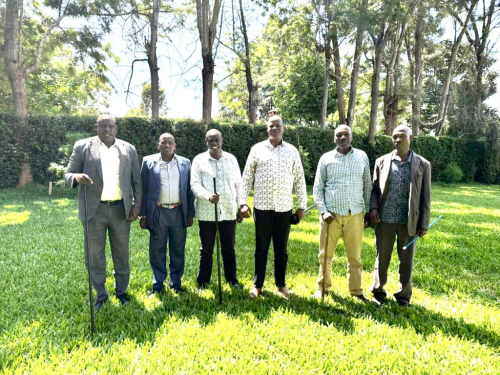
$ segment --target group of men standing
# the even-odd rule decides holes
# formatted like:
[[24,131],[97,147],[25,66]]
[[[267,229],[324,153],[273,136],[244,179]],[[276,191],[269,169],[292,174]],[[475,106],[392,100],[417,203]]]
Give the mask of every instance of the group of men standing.
[[[176,154],[176,143],[173,134],[161,134],[158,145],[159,153],[144,157],[141,169],[134,146],[116,138],[116,123],[113,117],[102,114],[97,121],[97,136],[76,142],[65,175],[66,182],[72,187],[86,186],[87,208],[81,193],[79,214],[87,233],[90,263],[88,267],[97,293],[95,309],[99,310],[107,302],[105,245],[108,233],[113,257],[116,296],[123,305],[130,301],[126,292],[130,279],[129,250],[130,223],[140,218],[140,228],[150,230],[149,252],[153,278],[152,294],[162,293],[167,276],[167,243],[169,259],[169,286],[176,293],[182,293],[187,228],[192,226],[194,217],[198,218],[201,247],[197,282],[200,289],[205,289],[211,280],[213,252],[217,233],[220,239],[225,279],[233,288],[240,289],[236,269],[236,224],[252,215],[246,199],[254,188],[255,254],[254,286],[249,296],[259,298],[264,284],[269,247],[273,241],[275,283],[281,296],[290,298],[285,279],[288,260],[287,246],[292,218],[299,222],[305,214],[307,191],[303,168],[298,150],[283,140],[284,126],[281,118],[273,114],[267,125],[268,139],[253,146],[242,176],[235,156],[222,150],[223,138],[218,130],[209,130],[206,134],[207,151],[196,156],[191,164],[189,160]],[[384,288],[393,246],[397,235],[397,249],[400,261],[400,288],[395,296],[400,305],[409,306],[414,253],[414,244],[403,251],[403,246],[417,234],[421,237],[428,231],[430,212],[430,163],[409,149],[411,130],[405,126],[398,126],[393,133],[394,152],[377,159],[372,183],[367,154],[351,146],[352,132],[348,126],[342,125],[335,129],[335,149],[323,155],[318,164],[314,187],[314,200],[320,213],[320,270],[315,297],[322,298],[332,284],[332,258],[339,239],[343,235],[347,258],[349,289],[352,295],[367,303],[361,285],[362,268],[361,253],[364,228],[370,223],[376,227],[377,256],[372,289],[374,302],[381,306],[386,296]],[[298,209],[293,213],[293,190],[298,198]]]

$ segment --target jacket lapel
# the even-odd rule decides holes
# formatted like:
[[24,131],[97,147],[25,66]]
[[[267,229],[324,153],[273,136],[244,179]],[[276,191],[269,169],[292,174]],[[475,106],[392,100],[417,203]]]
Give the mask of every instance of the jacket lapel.
[[118,149],[120,161],[120,165],[119,170],[120,181],[122,181],[122,176],[124,176],[124,170],[126,163],[126,158],[125,151],[123,147],[123,143],[117,139],[115,141]]
[[101,179],[103,179],[102,171],[102,167],[100,154],[99,145],[99,140],[98,135],[91,140],[90,145],[90,149],[91,155],[95,163]]
[[162,189],[161,188],[161,175],[160,166],[162,158],[161,159],[161,154],[158,154],[158,157],[153,167],[153,171],[157,185],[158,190]]
[[411,183],[413,183],[416,177],[419,170],[420,163],[421,161],[419,157],[414,153],[413,152],[411,166],[411,170],[410,179]]
[[386,195],[388,187],[388,181],[391,168],[392,158],[392,152],[388,154],[387,154],[385,158],[383,168],[381,173],[380,184],[383,190],[383,194]]

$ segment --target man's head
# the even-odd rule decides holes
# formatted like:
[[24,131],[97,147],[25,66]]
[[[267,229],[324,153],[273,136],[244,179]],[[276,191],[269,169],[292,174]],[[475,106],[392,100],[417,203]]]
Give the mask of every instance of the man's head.
[[159,138],[158,149],[163,159],[167,158],[171,158],[174,154],[176,150],[176,145],[174,136],[169,133],[163,133]]
[[396,150],[404,153],[410,150],[410,141],[412,134],[411,128],[405,125],[400,125],[395,128],[392,135],[392,141]]
[[215,129],[211,129],[206,133],[206,137],[205,138],[207,147],[211,155],[212,154],[218,154],[222,148],[223,140],[221,133],[217,130]]
[[345,153],[348,152],[351,146],[352,138],[352,131],[350,127],[346,125],[339,125],[335,130],[334,136],[335,138],[335,143],[337,147],[337,151],[341,153]]
[[270,117],[268,121],[267,128],[268,135],[270,140],[281,141],[283,136],[284,128],[283,122],[280,116],[275,115],[271,117]]
[[111,115],[107,114],[103,114],[98,117],[96,126],[97,128],[97,133],[100,140],[107,145],[112,145],[115,140],[117,130],[116,123],[115,119]]

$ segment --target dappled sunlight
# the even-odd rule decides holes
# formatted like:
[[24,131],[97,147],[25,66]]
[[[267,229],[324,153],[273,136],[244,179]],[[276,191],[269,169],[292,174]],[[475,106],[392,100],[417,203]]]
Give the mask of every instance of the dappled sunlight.
[[30,211],[24,211],[22,212],[10,212],[6,213],[4,212],[0,212],[0,226],[14,225],[18,224],[22,224],[28,221],[30,217],[31,213]]
[[317,244],[319,240],[319,238],[317,234],[311,233],[307,233],[301,232],[291,231],[289,236],[289,240],[292,241],[297,240],[306,243]]
[[10,205],[6,205],[2,206],[6,209],[11,210],[17,210],[21,208],[23,208],[26,206],[24,205],[16,205],[8,204]]
[[500,225],[495,224],[491,223],[469,223],[466,225],[473,227],[482,229],[486,229],[496,231],[500,231]]
[[71,202],[69,199],[58,199],[56,200],[51,201],[59,206],[69,206]]

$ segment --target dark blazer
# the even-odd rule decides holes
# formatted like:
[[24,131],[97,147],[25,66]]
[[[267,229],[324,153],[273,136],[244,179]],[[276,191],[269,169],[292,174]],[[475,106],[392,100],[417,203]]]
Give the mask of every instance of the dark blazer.
[[[103,186],[102,167],[99,146],[100,141],[98,136],[93,137],[80,140],[75,143],[64,177],[67,184],[73,188],[79,186],[74,177],[75,174],[86,173],[95,183],[87,185],[87,212],[89,220],[93,217],[98,207],[101,198]],[[120,184],[127,219],[131,211],[139,214],[141,205],[142,195],[142,185],[140,182],[140,173],[139,162],[136,150],[134,146],[122,140],[115,139],[115,143],[118,147],[120,155],[120,170],[119,174]],[[84,194],[80,189],[79,196],[79,220],[85,220],[84,214]]]
[[[408,231],[410,236],[414,236],[419,228],[429,230],[431,202],[431,163],[421,156],[413,152],[411,165],[410,186],[408,224]],[[389,175],[391,168],[392,152],[377,159],[375,165],[373,177],[373,185],[370,202],[370,209],[378,209],[381,215],[387,198],[389,183]]]
[[[142,206],[140,215],[146,217],[147,225],[150,230],[155,228],[156,219],[158,218],[156,214],[157,206],[161,185],[160,169],[161,153],[145,156],[142,163],[141,173],[143,188]],[[187,219],[192,219],[195,215],[195,204],[194,206],[195,197],[190,187],[190,178],[191,164],[188,159],[178,155],[176,155],[180,179],[180,193],[182,205],[181,205],[183,216],[183,225],[187,228]]]

